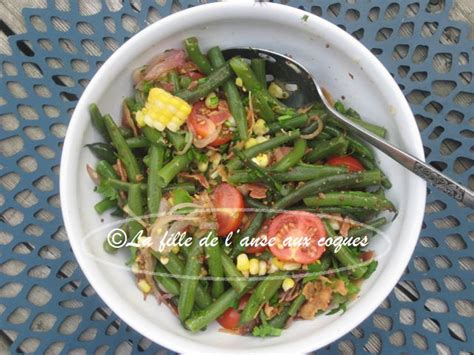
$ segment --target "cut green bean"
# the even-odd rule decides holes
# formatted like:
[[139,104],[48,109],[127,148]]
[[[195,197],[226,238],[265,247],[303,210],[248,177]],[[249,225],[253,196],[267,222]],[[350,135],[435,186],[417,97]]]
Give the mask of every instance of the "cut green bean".
[[182,151],[182,150],[185,146],[186,142],[184,134],[179,133],[177,132],[173,132],[167,129],[165,132],[166,132],[166,136],[168,140],[173,146],[176,150],[177,151]]
[[185,155],[180,155],[176,156],[168,163],[159,170],[158,175],[158,185],[161,187],[165,187],[175,178],[177,174],[189,166],[190,160],[187,154],[183,154]]
[[303,113],[304,114],[299,114],[289,118],[268,123],[269,133],[272,134],[276,133],[282,130],[292,130],[303,127],[307,124],[309,119],[308,115]]
[[163,135],[162,132],[161,132],[154,128],[147,126],[141,128],[143,134],[150,143],[158,144],[160,143],[164,143]]
[[[291,131],[286,134],[272,138],[266,141],[251,147],[242,151],[243,155],[247,158],[251,158],[261,153],[268,151],[284,144],[298,139],[300,135],[299,131]],[[236,158],[231,159],[227,165],[228,170],[235,170],[241,168],[242,164],[239,158],[235,157]]]
[[368,222],[363,226],[349,229],[349,236],[356,237],[371,236],[378,231],[375,231],[380,227],[381,227],[387,223],[388,223],[387,219],[384,217],[382,217]]
[[236,291],[232,288],[230,288],[219,297],[210,305],[206,308],[199,311],[193,313],[184,323],[187,329],[188,329],[192,332],[196,332],[204,328],[209,324],[215,320],[220,316],[230,307],[237,303],[241,295],[240,293]]
[[296,141],[292,151],[284,156],[284,157],[273,166],[272,166],[271,170],[275,172],[285,172],[300,162],[305,153],[307,145],[306,140],[300,139]]
[[99,109],[95,103],[93,103],[89,105],[89,111],[92,123],[94,127],[101,136],[108,142],[110,138],[105,125],[104,118],[101,113]]
[[246,238],[252,239],[257,233],[260,229],[263,223],[265,216],[263,212],[257,212],[254,217],[245,231],[237,235],[233,243],[233,248],[230,254],[230,258],[235,258],[245,250],[245,247],[242,242],[243,238],[248,237]]
[[251,60],[251,67],[256,77],[262,88],[266,88],[267,84],[266,79],[266,63],[265,59],[259,58],[254,58],[252,59]]
[[88,144],[85,146],[92,152],[95,157],[101,160],[104,160],[111,164],[115,164],[117,158],[115,153],[115,149],[110,145],[106,143],[96,142],[98,143]]
[[[248,132],[246,112],[241,99],[240,94],[235,84],[232,79],[228,79],[222,86],[224,90],[230,110],[234,119],[236,123],[238,133],[241,140],[247,140],[248,136]],[[225,60],[219,47],[212,47],[208,52],[208,56],[215,71],[225,65]]]
[[[132,184],[128,192],[128,199],[127,203],[128,207],[134,216],[141,218],[143,215],[143,205],[140,187],[139,184]],[[141,224],[136,220],[132,220],[128,222],[129,236],[133,241],[139,233],[144,230]],[[135,247],[130,247],[131,255],[131,261],[135,261],[137,248]]]
[[121,159],[124,165],[127,172],[128,177],[131,182],[136,182],[140,181],[143,177],[141,174],[139,166],[135,156],[127,145],[125,140],[119,131],[117,126],[110,115],[105,115],[104,118],[106,128],[111,139],[113,144],[117,150],[119,158]]
[[165,149],[162,145],[158,144],[152,144],[150,148],[148,153],[150,161],[148,172],[147,189],[147,204],[150,216],[151,224],[155,221],[159,210],[162,194],[162,190],[159,184],[159,177],[158,175],[163,165]]
[[196,37],[191,37],[184,40],[184,46],[189,57],[193,63],[197,65],[201,72],[207,75],[210,75],[213,69],[209,61],[202,53],[199,47],[198,41]]
[[311,151],[304,156],[304,159],[306,162],[313,163],[319,160],[321,160],[333,155],[345,155],[348,147],[349,142],[342,136],[340,136],[318,145]]
[[338,192],[329,192],[316,196],[308,197],[304,199],[305,205],[309,207],[335,206],[354,207],[361,207],[376,210],[385,210],[394,211],[395,209],[391,201],[382,196],[373,193],[357,191],[342,191]]
[[243,325],[247,324],[257,317],[259,311],[264,303],[269,301],[281,286],[285,277],[287,273],[279,271],[269,275],[269,276],[258,284],[253,292],[240,316],[240,324]]
[[178,305],[178,311],[180,319],[183,321],[188,318],[192,311],[196,295],[196,289],[199,283],[199,276],[201,269],[200,257],[202,253],[202,248],[199,242],[199,238],[193,238],[193,240],[185,266],[183,274],[184,278],[181,283],[179,300]]
[[107,210],[117,207],[117,202],[116,200],[112,200],[108,198],[104,198],[104,199],[94,205],[94,208],[96,212],[100,215],[107,211]]
[[137,136],[135,137],[127,138],[126,141],[127,146],[131,149],[144,148],[149,146],[150,144],[149,140],[146,137],[142,136]]
[[[333,254],[338,261],[344,266],[350,269],[354,278],[359,279],[364,275],[367,270],[367,266],[360,259],[353,255],[352,251],[348,247],[344,245],[336,252],[335,250],[335,246],[332,244],[327,247]],[[335,238],[336,234],[330,225],[328,221],[324,221],[325,228],[327,233],[330,238]]]
[[174,296],[178,296],[180,292],[180,285],[178,281],[170,274],[168,272],[164,267],[164,266],[157,262],[155,269],[156,274],[155,277],[156,282],[160,285],[163,290],[170,294]]
[[277,210],[284,209],[293,205],[305,198],[323,192],[344,188],[349,188],[355,184],[370,186],[380,184],[381,177],[379,172],[373,171],[364,171],[362,172],[337,175],[310,181],[298,188],[288,194],[274,204],[273,208]]
[[211,293],[214,298],[219,297],[224,291],[224,280],[223,282],[224,271],[222,263],[221,256],[223,253],[220,246],[218,237],[215,232],[211,232],[209,239],[209,243],[206,243],[204,247],[206,256],[209,273],[213,278],[211,286]]
[[173,94],[176,94],[180,89],[179,77],[176,71],[177,70],[171,70],[168,75],[169,75],[169,79],[173,86]]
[[104,181],[108,179],[117,179],[118,177],[117,173],[116,172],[110,163],[105,160],[100,160],[96,165],[96,171],[100,178],[104,180]]
[[189,103],[193,103],[205,97],[220,86],[225,82],[232,77],[232,72],[229,65],[227,64],[214,71],[208,76],[206,81],[198,86],[196,89],[192,90],[187,89],[179,91],[176,95],[177,96]]
[[247,281],[243,275],[236,267],[232,259],[225,253],[221,253],[221,257],[222,265],[224,273],[227,278],[227,280],[231,285],[237,292],[242,292],[247,285]]

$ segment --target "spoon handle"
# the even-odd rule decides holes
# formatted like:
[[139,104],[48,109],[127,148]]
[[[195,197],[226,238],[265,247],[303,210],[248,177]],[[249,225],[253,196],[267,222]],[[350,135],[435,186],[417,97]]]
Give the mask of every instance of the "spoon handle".
[[346,126],[350,131],[374,146],[409,170],[430,183],[436,188],[469,207],[474,209],[474,193],[470,190],[438,171],[431,166],[423,162],[412,155],[398,148],[364,128],[359,126],[345,116],[334,109],[329,103],[320,88],[318,87],[319,94],[323,102],[331,113],[334,116]]

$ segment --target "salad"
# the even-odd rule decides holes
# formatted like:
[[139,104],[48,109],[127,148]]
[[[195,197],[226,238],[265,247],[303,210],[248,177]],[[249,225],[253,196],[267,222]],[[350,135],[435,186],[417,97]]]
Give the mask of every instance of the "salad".
[[[94,167],[88,165],[87,170],[103,199],[94,206],[98,214],[111,210],[113,216],[129,218],[122,226],[129,240],[136,239],[139,243],[129,243],[130,264],[140,291],[166,305],[190,332],[200,331],[216,320],[225,331],[242,335],[277,336],[296,319],[312,319],[321,314],[344,312],[347,304],[357,296],[361,283],[373,273],[377,265],[373,252],[356,243],[341,241],[368,240],[377,228],[388,222],[382,211],[396,212],[395,207],[384,195],[384,190],[390,188],[391,183],[378,167],[372,151],[366,144],[350,134],[331,117],[319,101],[305,107],[288,107],[283,103],[292,94],[285,90],[285,83],[268,82],[264,59],[225,58],[218,46],[203,54],[195,37],[184,40],[184,48],[167,50],[133,73],[134,95],[123,100],[121,124],[117,125],[110,115],[101,113],[95,103],[90,106],[91,121],[104,140],[87,146],[99,160]],[[331,99],[337,109],[376,134],[385,136],[385,128],[363,121],[357,112]],[[119,250],[107,241],[103,244],[106,252],[115,253]]]

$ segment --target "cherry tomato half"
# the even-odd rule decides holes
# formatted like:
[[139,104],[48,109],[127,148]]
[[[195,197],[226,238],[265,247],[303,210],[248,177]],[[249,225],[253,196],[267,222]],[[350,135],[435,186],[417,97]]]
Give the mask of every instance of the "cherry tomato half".
[[209,136],[215,133],[219,126],[221,126],[221,131],[218,137],[208,145],[216,147],[222,144],[226,143],[232,139],[232,133],[223,123],[232,116],[231,115],[227,104],[224,100],[220,100],[217,108],[212,110],[206,107],[203,101],[199,101],[194,104],[191,112],[187,120],[189,130],[200,140],[204,139]]
[[336,166],[344,166],[351,172],[356,172],[363,171],[364,169],[363,165],[355,158],[351,156],[335,156],[330,158],[329,158],[326,163],[327,165]]
[[[250,246],[246,247],[245,252],[251,254],[261,253],[267,249],[267,245],[260,245],[256,246]],[[268,238],[268,233],[271,220],[266,220],[256,235],[256,239],[258,237],[267,236],[267,240]]]
[[212,198],[215,208],[225,210],[217,210],[216,215],[218,226],[217,234],[222,237],[226,236],[231,232],[235,231],[241,224],[244,214],[243,207],[244,209],[244,200],[242,195],[238,189],[227,183],[222,183],[217,186],[212,194]]
[[[314,262],[319,259],[325,250],[324,245],[319,246],[318,241],[326,237],[326,232],[323,224],[320,218],[311,213],[303,211],[295,211],[293,212],[285,212],[280,214],[272,220],[269,229],[268,238],[275,238],[275,243],[269,246],[271,253],[279,259],[285,261],[289,261],[304,264],[309,264]],[[302,238],[308,238],[306,246]]]
[[241,311],[244,309],[250,297],[250,294],[245,294],[240,300],[238,310],[232,307],[228,308],[217,320],[219,324],[223,327],[227,329],[234,329],[239,326],[240,316]]

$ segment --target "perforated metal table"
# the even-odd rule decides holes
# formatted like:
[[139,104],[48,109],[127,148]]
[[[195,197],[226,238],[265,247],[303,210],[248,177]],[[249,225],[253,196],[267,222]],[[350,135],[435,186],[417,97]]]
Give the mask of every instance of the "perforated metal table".
[[[58,194],[61,147],[71,113],[85,86],[107,57],[137,31],[171,13],[201,3],[193,0],[171,1],[90,1],[2,0],[0,4],[0,48],[2,72],[0,105],[0,352],[94,353],[168,352],[131,329],[108,309],[88,284],[76,263],[63,228]],[[452,18],[474,21],[474,1],[427,0],[393,1],[281,0],[285,4],[302,8],[323,17],[343,28],[362,42],[381,60],[396,79],[411,105],[421,132],[428,161],[464,184],[473,185],[472,169],[473,105],[474,98],[473,67],[473,31],[466,22],[455,22]],[[472,279],[474,265],[473,252],[472,213],[436,191],[430,191],[420,242],[402,280],[372,316],[346,336],[321,351],[351,353],[364,351],[390,353],[424,351],[444,353],[466,353],[474,351],[472,330],[474,314]]]

